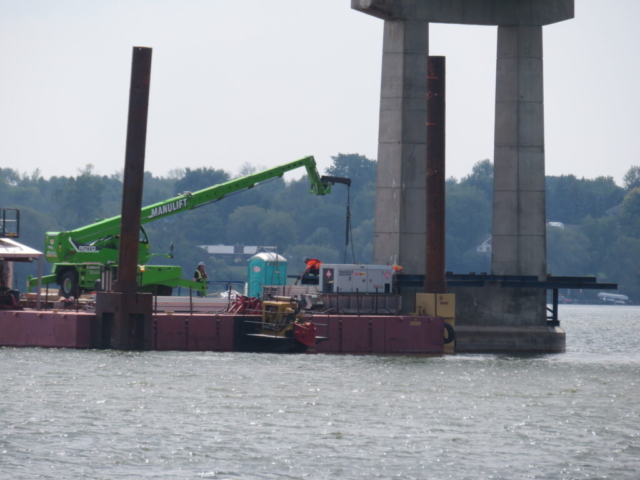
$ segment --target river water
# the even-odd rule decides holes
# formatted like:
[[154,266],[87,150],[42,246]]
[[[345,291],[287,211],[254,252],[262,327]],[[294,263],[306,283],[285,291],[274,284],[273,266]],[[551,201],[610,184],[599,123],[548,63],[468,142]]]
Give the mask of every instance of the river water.
[[121,352],[0,348],[0,479],[136,479],[271,479],[634,479],[640,479],[640,307],[610,306],[560,306],[561,325],[567,331],[567,354],[526,356],[498,355],[456,355],[436,357],[414,357],[162,352],[125,353]]

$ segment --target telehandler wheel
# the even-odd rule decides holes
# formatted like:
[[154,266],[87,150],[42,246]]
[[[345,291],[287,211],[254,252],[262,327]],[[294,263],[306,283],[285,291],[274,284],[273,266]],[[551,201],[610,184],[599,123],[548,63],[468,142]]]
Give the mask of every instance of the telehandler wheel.
[[80,294],[78,284],[77,273],[71,270],[67,270],[62,274],[60,282],[60,295],[66,298],[73,296],[77,298]]

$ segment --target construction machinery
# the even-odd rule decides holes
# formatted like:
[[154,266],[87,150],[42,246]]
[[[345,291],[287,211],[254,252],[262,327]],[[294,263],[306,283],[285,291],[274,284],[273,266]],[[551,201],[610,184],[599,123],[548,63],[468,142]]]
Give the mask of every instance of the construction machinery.
[[227,313],[239,315],[236,319],[236,335],[238,339],[238,348],[243,351],[262,352],[303,352],[314,348],[316,344],[325,339],[325,337],[318,337],[316,333],[316,326],[313,321],[306,319],[304,315],[309,302],[304,296],[296,297],[272,296],[267,300],[239,295],[229,307]]
[[[105,270],[111,275],[112,281],[117,274],[118,251],[120,239],[121,216],[115,216],[74,230],[61,232],[47,232],[45,239],[45,254],[47,261],[54,264],[51,274],[42,278],[42,285],[55,284],[60,285],[60,294],[67,298],[73,296],[78,297],[83,290],[94,290],[101,277],[106,279]],[[141,209],[141,225],[179,213],[191,210],[220,200],[233,193],[252,188],[261,183],[281,176],[287,172],[304,166],[311,184],[310,194],[323,195],[330,193],[331,187],[335,182],[350,185],[350,179],[319,175],[314,156],[308,156],[301,159],[194,192],[185,192],[166,200]],[[157,254],[150,253],[150,246],[146,232],[141,226],[138,256],[139,268],[138,282],[141,291],[153,292],[162,295],[170,295],[173,287],[182,286],[206,293],[206,283],[200,283],[182,278],[182,269],[177,266],[161,266],[147,265],[148,261]],[[37,278],[29,278],[29,288],[36,286]],[[172,259],[172,252],[164,256]]]

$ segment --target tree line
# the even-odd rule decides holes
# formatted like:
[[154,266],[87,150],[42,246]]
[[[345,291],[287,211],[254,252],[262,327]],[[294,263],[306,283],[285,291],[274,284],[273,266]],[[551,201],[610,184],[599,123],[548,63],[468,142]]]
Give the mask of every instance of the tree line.
[[[173,241],[175,258],[171,261],[157,256],[153,262],[180,265],[188,279],[199,261],[205,261],[211,279],[243,281],[246,277],[246,261],[233,256],[208,255],[200,245],[248,245],[277,247],[277,251],[289,260],[289,273],[300,273],[303,256],[315,257],[329,263],[371,263],[373,255],[376,161],[357,154],[337,154],[324,174],[352,178],[352,188],[334,184],[332,194],[320,196],[309,194],[310,184],[306,177],[289,181],[278,178],[209,205],[145,224],[153,253],[166,253]],[[563,223],[565,228],[548,227],[548,271],[554,275],[581,276],[596,275],[600,281],[619,283],[619,292],[640,301],[640,167],[632,166],[625,176],[623,186],[618,186],[610,176],[588,179],[567,175],[546,177],[547,199],[547,221]],[[122,190],[121,174],[97,175],[88,164],[74,176],[55,176],[45,180],[37,170],[29,175],[10,168],[0,168],[0,206],[21,209],[21,242],[42,251],[45,232],[71,230],[95,221],[120,214]],[[490,272],[490,256],[477,251],[477,246],[491,236],[493,165],[488,159],[476,163],[467,177],[448,179],[446,187],[446,269],[457,273]],[[146,171],[144,180],[143,205],[157,203],[186,191],[192,192],[231,180],[234,176],[225,170],[204,167],[179,169],[162,178]],[[35,265],[18,265],[16,271],[20,289],[28,274],[35,274]],[[258,171],[254,166],[244,164],[237,177]],[[347,203],[350,211],[350,225],[347,229]]]

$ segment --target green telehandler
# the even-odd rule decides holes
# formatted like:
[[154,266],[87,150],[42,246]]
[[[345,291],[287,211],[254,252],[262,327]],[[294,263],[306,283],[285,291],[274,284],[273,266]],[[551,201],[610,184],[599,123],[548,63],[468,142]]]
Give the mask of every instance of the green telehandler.
[[[160,255],[150,253],[149,241],[142,225],[162,218],[209,204],[220,200],[230,194],[253,187],[262,182],[279,177],[287,172],[305,166],[311,185],[310,193],[321,195],[330,193],[332,184],[339,183],[350,185],[350,179],[340,177],[320,176],[313,156],[308,156],[301,159],[195,192],[185,192],[167,200],[142,208],[141,213],[141,226],[138,259],[138,281],[141,291],[155,293],[161,295],[171,295],[173,287],[183,286],[206,294],[206,284],[182,278],[182,270],[180,266],[146,265],[153,256]],[[100,274],[107,268],[117,275],[117,267],[121,216],[115,216],[74,230],[61,232],[47,232],[45,238],[45,256],[48,262],[53,263],[52,274],[42,277],[42,285],[58,284],[60,295],[68,298],[72,296],[78,297],[84,291],[90,291],[99,287]],[[29,277],[27,286],[31,289],[37,285],[37,278]],[[172,253],[163,255],[172,259]]]

